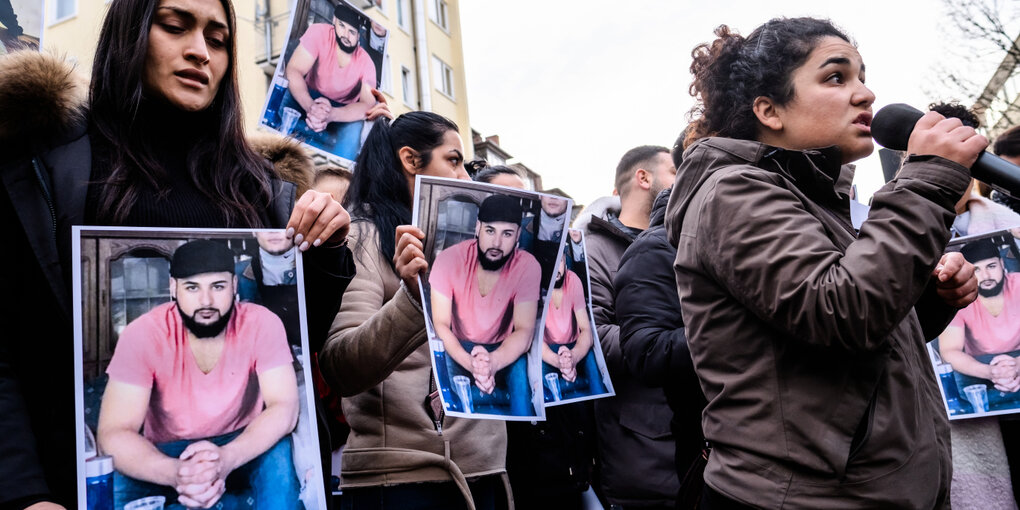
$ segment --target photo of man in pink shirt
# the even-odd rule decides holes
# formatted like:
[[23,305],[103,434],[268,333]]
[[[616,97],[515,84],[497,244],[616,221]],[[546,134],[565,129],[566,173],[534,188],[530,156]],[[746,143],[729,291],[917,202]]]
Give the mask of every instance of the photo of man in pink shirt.
[[[559,261],[544,326],[542,350],[545,402],[556,402],[606,393],[607,389],[603,381],[603,373],[595,354],[596,349],[601,349],[595,342],[594,330],[589,303],[585,297],[585,286],[588,282],[583,282],[575,271],[567,267],[566,260],[573,255],[569,246]],[[573,248],[583,250],[583,243]],[[572,233],[581,231],[570,229]]]
[[542,269],[535,257],[517,246],[523,212],[520,198],[507,195],[493,194],[484,199],[479,206],[474,239],[463,241],[441,251],[435,258],[428,277],[430,288],[431,314],[436,335],[442,340],[450,381],[440,381],[453,386],[463,412],[485,412],[489,414],[535,415],[527,373],[527,356],[534,335],[540,294]]
[[300,408],[295,370],[283,323],[276,314],[257,304],[237,301],[234,254],[224,243],[208,240],[194,240],[177,247],[170,262],[170,302],[158,305],[128,324],[120,335],[107,371],[109,378],[100,409],[97,436],[99,449],[114,459],[114,504],[117,509],[134,500],[157,495],[189,508],[207,508],[219,503],[224,508],[250,507],[252,498],[256,509],[299,508],[299,483],[294,469],[290,433],[294,430]]
[[1020,273],[1007,273],[1001,255],[1000,245],[991,238],[982,238],[966,243],[960,251],[974,267],[979,283],[979,299],[959,311],[939,338],[939,352],[943,360],[951,365],[956,376],[958,388],[963,388],[977,384],[985,385],[989,410],[993,411],[1020,406]]
[[[287,84],[284,93],[274,96],[271,91],[263,121],[267,126],[325,152],[353,161],[360,149],[366,122],[377,117],[375,89],[379,86],[380,70],[364,46],[369,44],[369,37],[379,38],[372,30],[373,24],[369,18],[344,2],[339,0],[333,7],[329,22],[310,22],[305,19],[294,19],[291,44],[297,43],[278,69],[278,82]],[[321,20],[323,13],[314,12],[314,19]],[[388,34],[383,35],[383,48]]]

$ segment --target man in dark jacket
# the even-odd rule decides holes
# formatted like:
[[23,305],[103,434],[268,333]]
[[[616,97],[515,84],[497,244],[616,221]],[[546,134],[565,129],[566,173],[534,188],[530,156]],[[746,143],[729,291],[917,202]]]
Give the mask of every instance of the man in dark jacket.
[[647,387],[632,378],[625,366],[619,342],[619,325],[615,312],[613,282],[621,257],[637,235],[648,226],[648,218],[655,195],[672,184],[675,168],[665,147],[641,146],[626,152],[617,168],[615,185],[619,196],[619,206],[610,203],[614,197],[605,197],[594,202],[575,224],[575,228],[584,229],[593,313],[600,342],[616,393],[616,397],[595,401],[595,412],[600,460],[599,484],[604,498],[615,508],[672,508],[679,485],[675,474],[673,453],[674,445],[669,425],[672,414],[661,389]]
[[636,380],[651,387],[663,387],[669,406],[673,412],[671,427],[676,444],[675,455],[676,473],[681,481],[695,459],[699,456],[704,445],[704,439],[701,428],[701,413],[706,402],[693,367],[681,314],[672,265],[677,249],[669,244],[664,224],[665,212],[671,189],[662,190],[655,200],[649,226],[624,253],[614,282],[617,319],[620,325],[620,342],[627,368]]

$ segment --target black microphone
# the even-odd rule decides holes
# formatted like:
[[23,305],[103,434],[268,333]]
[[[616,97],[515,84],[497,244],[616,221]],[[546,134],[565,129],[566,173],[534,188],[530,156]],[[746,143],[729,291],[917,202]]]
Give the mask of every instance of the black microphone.
[[[885,106],[876,113],[871,124],[871,132],[874,139],[884,147],[895,150],[906,150],[909,138],[916,123],[925,113],[905,104],[899,103]],[[972,176],[999,191],[1014,197],[1020,197],[1020,167],[1008,162],[989,152],[983,152],[970,169]]]

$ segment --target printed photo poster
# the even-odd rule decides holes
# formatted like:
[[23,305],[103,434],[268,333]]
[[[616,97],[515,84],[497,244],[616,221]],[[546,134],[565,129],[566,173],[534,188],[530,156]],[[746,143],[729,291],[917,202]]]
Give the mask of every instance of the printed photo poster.
[[552,406],[615,395],[596,329],[590,297],[590,284],[583,232],[578,229],[569,229],[563,255],[557,265],[556,277],[548,300],[542,337],[542,369],[545,406]]
[[292,11],[287,43],[278,63],[260,120],[262,126],[286,136],[290,136],[327,156],[338,158],[349,167],[356,157],[374,121],[366,121],[366,112],[377,103],[372,91],[379,88],[382,80],[389,32],[358,9],[343,0],[297,0]]
[[[246,508],[250,507],[326,509],[315,414],[305,315],[301,259],[281,230],[244,230],[146,229],[74,227],[73,247],[75,316],[78,509],[152,510],[169,506]],[[237,457],[251,458],[239,466],[221,465]],[[186,486],[180,493],[166,480],[177,480]]]
[[929,345],[929,351],[949,418],[953,420],[1020,412],[1020,227],[958,238],[950,242],[948,250],[961,252],[967,261],[973,264],[979,285],[979,296],[974,302],[959,311],[944,332]]
[[545,418],[542,361],[544,314],[567,236],[572,201],[561,197],[512,188],[467,181],[419,176],[416,181],[413,223],[425,232],[424,254],[429,266],[428,272],[419,279],[434,372],[444,410],[450,416],[512,420],[533,420]]
[[[44,13],[44,0],[0,0],[0,55],[19,50],[29,50],[38,51],[41,47]],[[58,2],[50,7],[59,11],[53,13],[54,19],[61,19],[61,11],[62,3]]]

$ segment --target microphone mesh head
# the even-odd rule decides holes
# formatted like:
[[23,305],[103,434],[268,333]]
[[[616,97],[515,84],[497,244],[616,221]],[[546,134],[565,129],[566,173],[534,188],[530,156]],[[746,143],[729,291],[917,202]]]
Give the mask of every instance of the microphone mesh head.
[[910,135],[916,123],[924,114],[920,111],[906,104],[897,103],[885,106],[876,113],[871,124],[871,132],[874,139],[884,147],[895,150],[906,150]]

